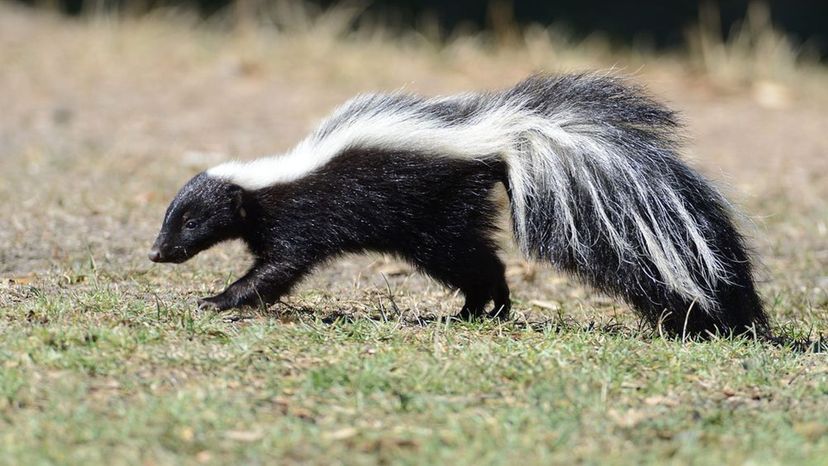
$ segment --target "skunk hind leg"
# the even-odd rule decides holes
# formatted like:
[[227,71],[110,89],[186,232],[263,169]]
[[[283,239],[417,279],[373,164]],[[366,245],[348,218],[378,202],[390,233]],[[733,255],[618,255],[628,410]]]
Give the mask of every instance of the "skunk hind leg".
[[[450,283],[458,288],[466,296],[464,305],[456,317],[463,320],[471,320],[483,317],[497,318],[501,320],[508,320],[510,316],[510,307],[509,290],[505,277],[505,266],[497,255],[494,247],[486,242],[482,242],[475,247],[469,249],[454,265],[454,276]],[[489,302],[493,302],[494,306],[488,313],[486,307]]]
[[[417,260],[418,264],[428,274],[451,287],[459,290],[465,296],[465,303],[456,317],[462,320],[472,320],[484,317],[497,318],[501,320],[509,320],[511,303],[509,289],[505,276],[505,266],[499,258],[494,247],[487,241],[482,241],[472,246],[466,244],[461,254],[449,254],[450,259],[445,256],[424,258]],[[487,312],[487,304],[494,302],[493,308]]]
[[487,315],[491,318],[495,318],[501,320],[508,320],[510,317],[511,304],[510,297],[510,292],[505,279],[505,274],[502,269],[499,274],[499,283],[492,288],[492,298],[494,305],[491,311]]
[[[509,320],[511,304],[509,297],[509,289],[506,281],[502,263],[498,260],[499,267],[493,267],[493,264],[489,264],[487,270],[482,262],[480,271],[485,270],[485,273],[476,273],[476,278],[483,280],[465,280],[458,287],[465,297],[465,303],[456,317],[462,320],[473,320],[484,317],[495,318],[502,320]],[[490,301],[494,304],[491,310],[487,312],[487,305]]]

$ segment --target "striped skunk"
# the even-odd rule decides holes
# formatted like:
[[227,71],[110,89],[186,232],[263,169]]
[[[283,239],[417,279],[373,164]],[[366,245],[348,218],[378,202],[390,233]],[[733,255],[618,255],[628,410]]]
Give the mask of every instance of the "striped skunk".
[[199,301],[200,307],[220,310],[275,302],[316,265],[339,254],[369,250],[395,254],[447,286],[461,290],[465,299],[459,318],[485,316],[488,302],[494,302],[490,316],[509,317],[509,290],[493,238],[498,207],[491,194],[498,182],[507,188],[515,237],[524,256],[551,264],[602,291],[625,300],[648,321],[674,335],[741,334],[768,335],[768,321],[754,287],[751,264],[743,239],[732,222],[729,203],[699,174],[683,163],[677,154],[679,126],[675,114],[620,78],[582,74],[533,77],[503,91],[430,98],[403,93],[361,95],[344,104],[289,153],[246,162],[227,162],[197,175],[183,187],[167,209],[163,224],[149,256],[152,261],[180,263],[223,240],[244,239],[256,261],[247,273],[222,293]]

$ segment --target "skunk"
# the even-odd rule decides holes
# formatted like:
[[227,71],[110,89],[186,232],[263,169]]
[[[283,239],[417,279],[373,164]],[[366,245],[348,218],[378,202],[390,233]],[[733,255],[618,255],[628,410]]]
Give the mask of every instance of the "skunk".
[[673,335],[768,334],[769,323],[755,289],[749,253],[733,222],[730,205],[706,179],[683,163],[678,156],[680,126],[674,113],[620,78],[590,74],[531,77],[504,91],[427,98],[404,93],[360,95],[344,104],[290,152],[248,162],[226,162],[197,175],[182,188],[170,205],[149,257],[152,261],[181,263],[222,240],[243,239],[256,260],[248,272],[220,294],[200,300],[200,307],[220,310],[275,302],[316,265],[346,252],[375,251],[397,255],[447,286],[461,290],[466,300],[458,316],[467,319],[486,315],[489,301],[494,306],[489,315],[508,318],[510,306],[509,290],[494,240],[498,205],[491,195],[498,182],[506,186],[515,238],[526,258],[547,262],[602,291],[625,300],[650,323]]

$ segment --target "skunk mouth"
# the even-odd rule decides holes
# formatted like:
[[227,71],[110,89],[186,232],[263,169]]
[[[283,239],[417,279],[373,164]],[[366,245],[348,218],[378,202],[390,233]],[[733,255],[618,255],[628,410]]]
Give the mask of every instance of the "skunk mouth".
[[149,260],[156,263],[172,263],[179,264],[184,262],[189,258],[184,254],[164,254],[158,248],[153,248],[149,251],[148,256]]
[[149,251],[148,256],[149,260],[156,263],[160,263],[169,262],[169,257],[164,256],[158,249],[154,248]]

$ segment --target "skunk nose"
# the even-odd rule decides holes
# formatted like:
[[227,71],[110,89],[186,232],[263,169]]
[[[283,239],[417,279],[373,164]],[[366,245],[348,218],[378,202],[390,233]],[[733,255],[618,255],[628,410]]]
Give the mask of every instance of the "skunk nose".
[[149,251],[148,256],[149,259],[154,262],[159,262],[161,259],[161,254],[159,250],[159,249],[154,247]]

